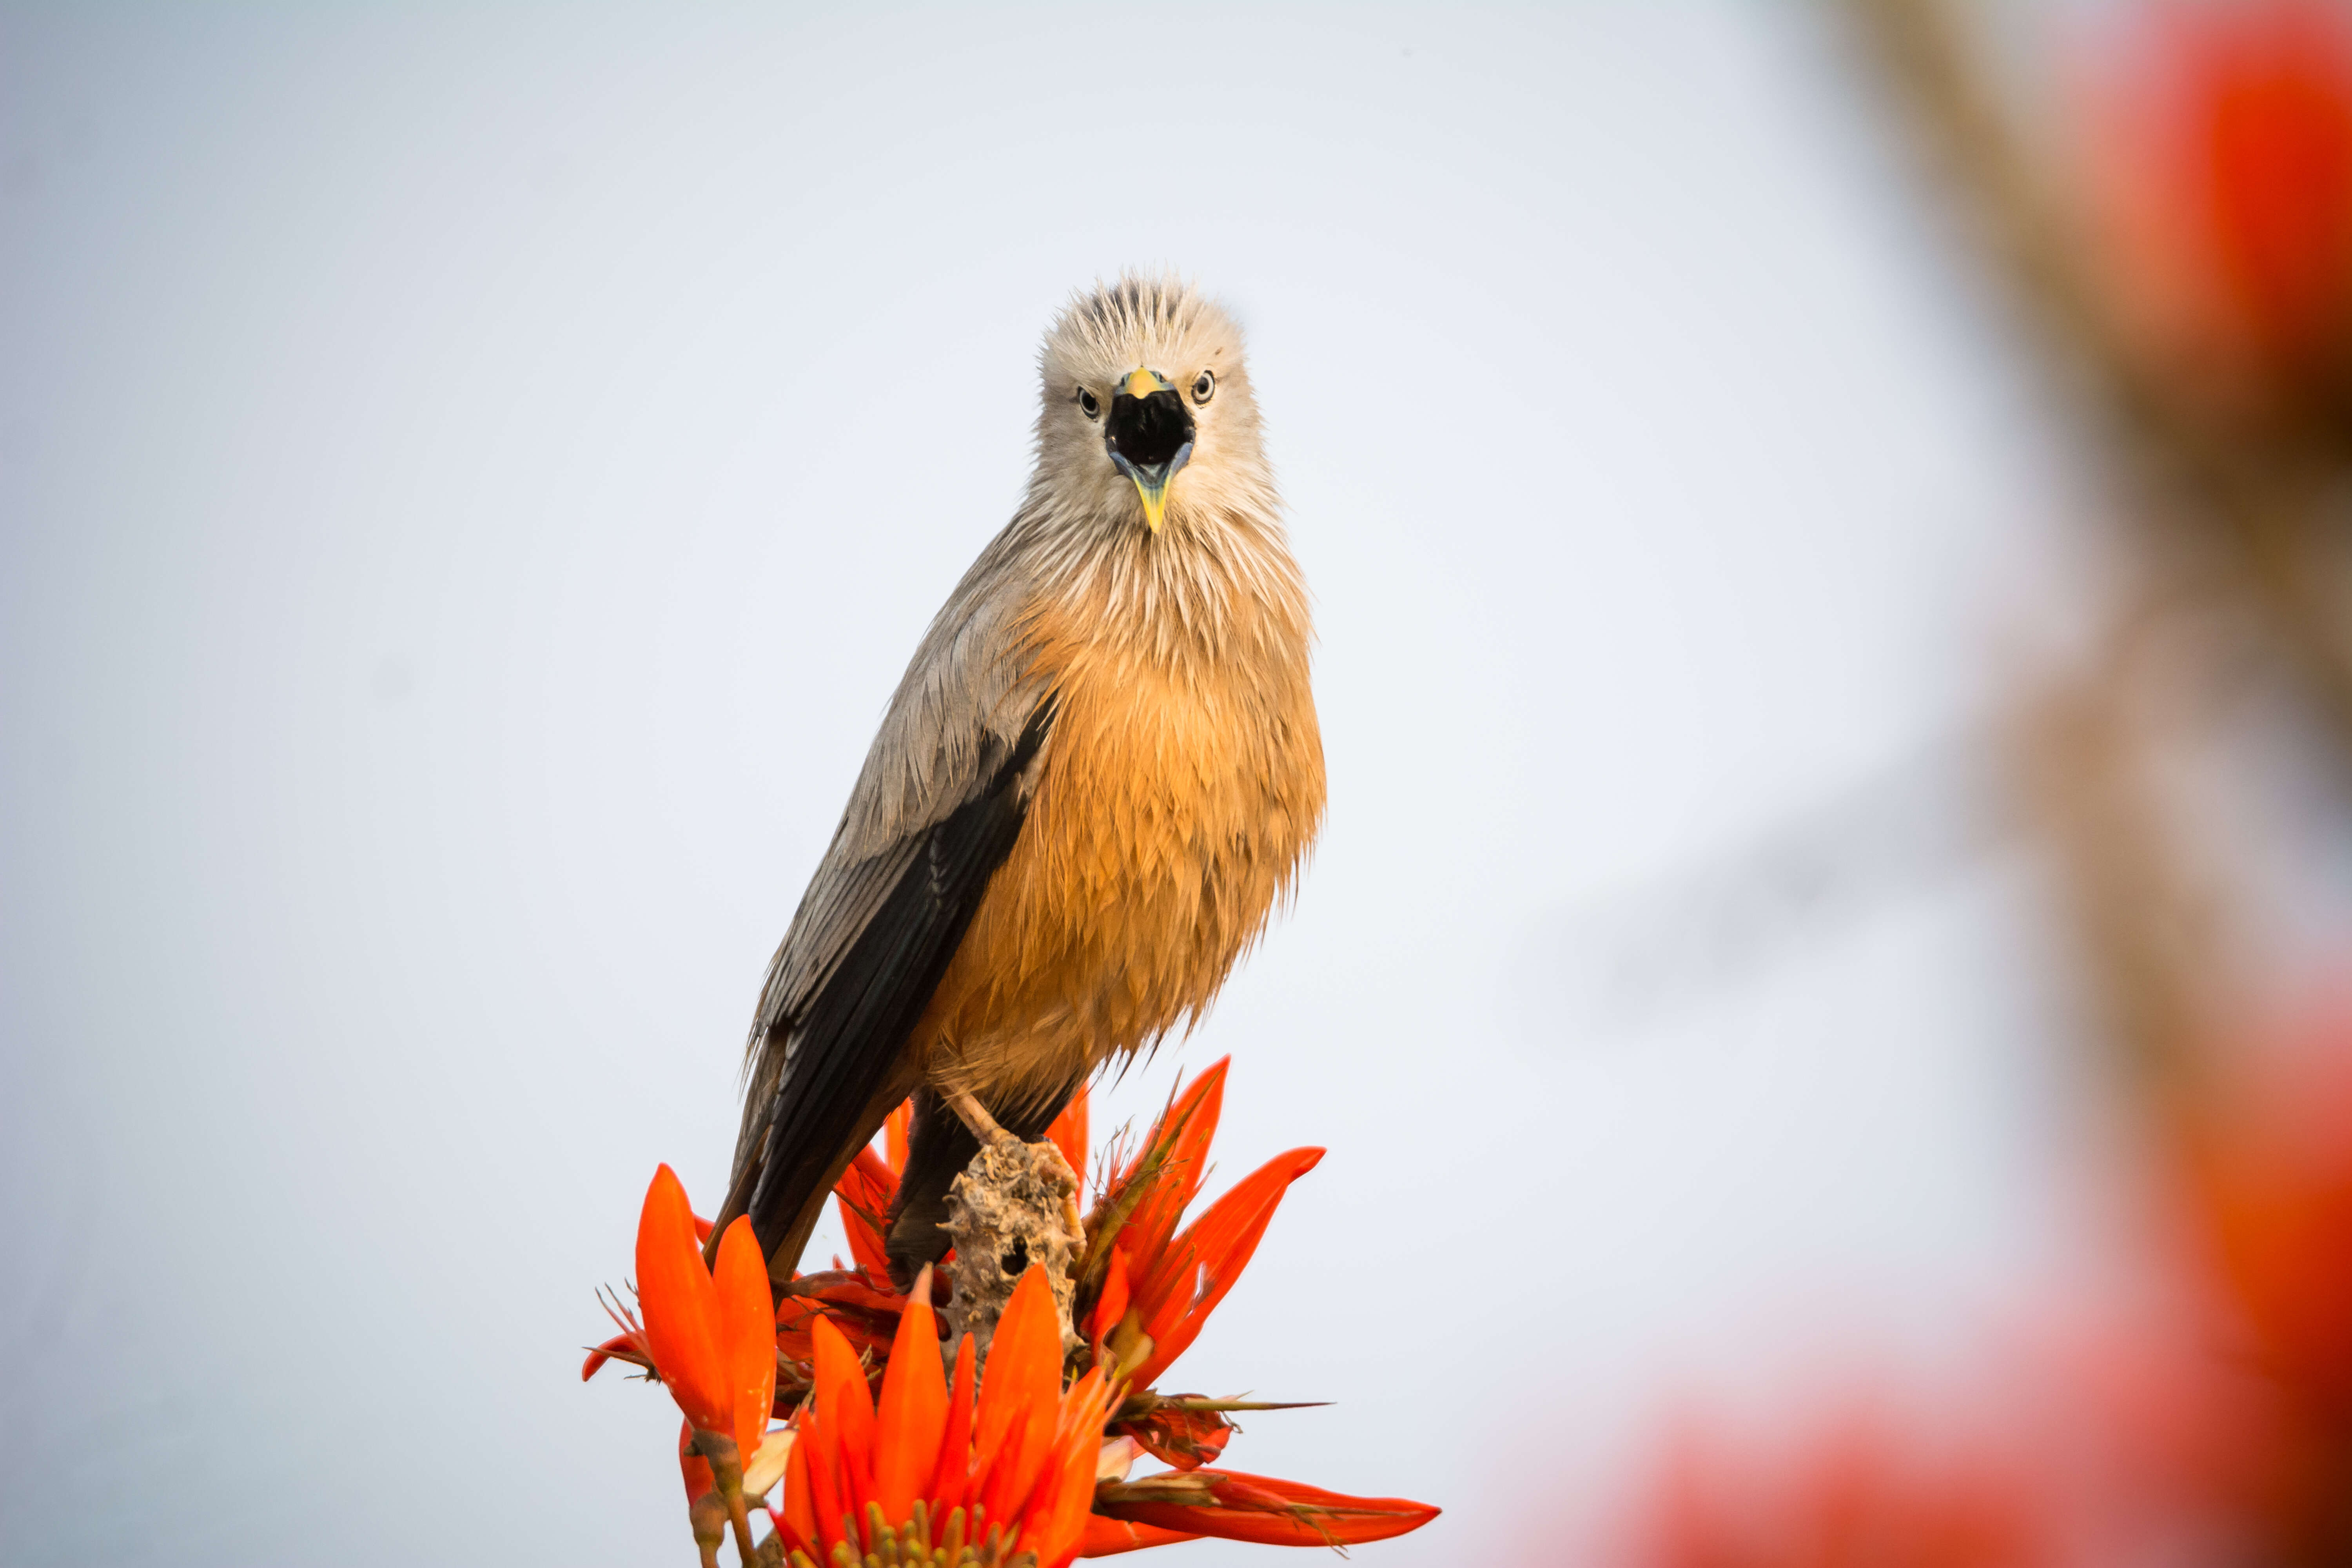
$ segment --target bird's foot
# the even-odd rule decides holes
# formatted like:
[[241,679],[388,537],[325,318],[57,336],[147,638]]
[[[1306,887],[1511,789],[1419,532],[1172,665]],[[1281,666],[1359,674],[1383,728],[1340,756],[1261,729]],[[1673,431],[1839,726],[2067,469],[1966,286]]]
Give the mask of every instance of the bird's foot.
[[1005,1130],[969,1091],[958,1091],[946,1097],[946,1102],[984,1147],[1021,1142],[1013,1134]]

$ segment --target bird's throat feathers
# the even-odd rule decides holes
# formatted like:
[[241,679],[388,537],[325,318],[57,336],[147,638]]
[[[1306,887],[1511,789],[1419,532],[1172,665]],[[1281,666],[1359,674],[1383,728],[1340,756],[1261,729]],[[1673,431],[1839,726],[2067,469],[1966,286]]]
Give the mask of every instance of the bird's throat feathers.
[[1275,671],[1303,657],[1312,636],[1305,583],[1278,522],[1270,518],[1196,514],[1161,531],[1088,526],[1041,516],[1029,538],[1036,587],[1026,609],[1031,626],[1082,627],[1100,656],[1173,671],[1236,662]]

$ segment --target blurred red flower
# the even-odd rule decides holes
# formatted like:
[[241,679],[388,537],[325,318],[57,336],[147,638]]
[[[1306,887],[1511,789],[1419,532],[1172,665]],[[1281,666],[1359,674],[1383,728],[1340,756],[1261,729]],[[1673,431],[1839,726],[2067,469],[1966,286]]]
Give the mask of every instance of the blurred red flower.
[[2352,379],[2352,16],[2330,0],[2252,0],[2236,5],[2161,5],[2129,19],[2137,33],[2101,51],[2094,92],[2095,180],[2108,249],[2107,280],[2128,329],[2191,393],[2221,390],[2275,405],[2320,397],[2332,404]]
[[1914,1436],[1857,1415],[1832,1425],[1777,1464],[1741,1459],[1692,1436],[1679,1445],[1645,1521],[1643,1559],[1652,1568],[2042,1568],[2057,1561],[2042,1500],[2022,1471],[1982,1455],[1934,1458]]
[[2248,1375],[2263,1417],[2256,1438],[2235,1445],[2224,1477],[2254,1534],[2283,1562],[2313,1563],[2352,1561],[2352,1014],[2321,1015],[2283,1048],[2245,1054],[2179,1109],[2181,1184],[2196,1247],[2221,1320],[2216,1339],[2228,1362]]

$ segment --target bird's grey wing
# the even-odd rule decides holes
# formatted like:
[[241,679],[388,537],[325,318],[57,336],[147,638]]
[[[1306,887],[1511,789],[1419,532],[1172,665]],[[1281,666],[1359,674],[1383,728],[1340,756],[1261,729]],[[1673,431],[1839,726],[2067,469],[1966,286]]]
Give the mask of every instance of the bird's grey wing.
[[1026,678],[1008,608],[992,595],[991,555],[985,554],[933,625],[891,704],[841,824],[770,967],[751,1035],[749,1084],[725,1220],[748,1212],[780,1277],[790,1268],[842,1161],[871,1134],[867,1121],[997,868],[1010,852],[1026,812],[1029,778],[1052,726],[1052,699]]

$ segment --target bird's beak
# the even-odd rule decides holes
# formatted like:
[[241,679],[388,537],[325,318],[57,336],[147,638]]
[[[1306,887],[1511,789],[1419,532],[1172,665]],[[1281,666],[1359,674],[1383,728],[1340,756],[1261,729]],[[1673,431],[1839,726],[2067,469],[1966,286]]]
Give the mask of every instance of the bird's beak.
[[1139,366],[1128,375],[1114,396],[1106,429],[1106,447],[1112,462],[1133,482],[1143,503],[1147,524],[1155,534],[1162,529],[1169,489],[1192,455],[1195,433],[1193,420],[1172,384],[1156,373]]
[[1175,473],[1190,458],[1191,444],[1187,442],[1169,463],[1160,465],[1140,465],[1132,463],[1114,452],[1113,459],[1134,484],[1144,507],[1147,524],[1155,534],[1163,527],[1167,495]]

